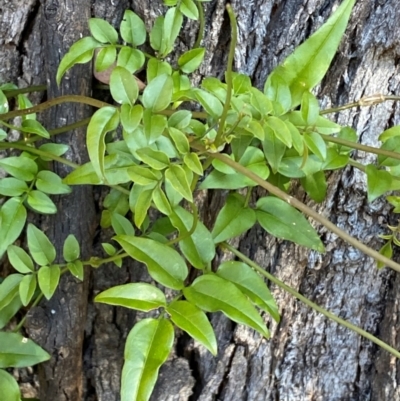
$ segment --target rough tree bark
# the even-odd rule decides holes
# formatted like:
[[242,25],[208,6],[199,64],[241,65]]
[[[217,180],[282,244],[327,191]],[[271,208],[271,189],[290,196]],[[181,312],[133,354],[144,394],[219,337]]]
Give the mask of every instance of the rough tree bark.
[[[271,401],[276,400],[400,400],[399,362],[376,346],[314,312],[278,289],[272,287],[283,317],[280,325],[270,323],[272,338],[267,342],[252,331],[232,324],[220,314],[211,318],[218,336],[219,354],[215,359],[182,334],[177,341],[174,353],[162,371],[152,401],[219,400]],[[85,286],[67,278],[53,300],[34,311],[27,331],[53,355],[53,359],[40,370],[41,400],[82,400],[117,401],[124,340],[139,315],[106,306],[93,305],[91,301],[94,295],[108,286],[144,278],[136,265],[118,270],[110,266],[93,273],[88,294]],[[327,254],[321,255],[272,238],[256,227],[238,242],[240,249],[255,261],[322,306],[378,336],[396,348],[400,347],[397,329],[400,313],[398,291],[399,277],[388,270],[377,271],[374,262],[320,227],[320,233],[327,247]],[[131,8],[144,17],[149,27],[162,10],[161,1],[97,0],[4,0],[0,7],[0,81],[30,85],[47,82],[49,86],[48,98],[58,95],[54,80],[57,63],[72,42],[87,32],[85,19],[91,15],[105,18],[117,26],[125,8]],[[357,2],[344,39],[330,71],[316,92],[324,107],[347,103],[373,93],[399,94],[400,12],[397,0],[366,0]],[[236,69],[251,76],[254,84],[261,87],[272,68],[327,19],[339,2],[335,0],[255,0],[251,1],[231,0],[239,21],[239,38],[235,63]],[[343,229],[374,248],[379,247],[378,235],[392,218],[383,198],[367,205],[365,190],[365,176],[349,167],[345,172],[330,174],[328,197],[322,205],[312,204],[298,186],[293,188],[297,197],[316,208]],[[92,243],[92,228],[98,222],[93,214],[91,189],[76,189],[73,196],[59,201],[60,218],[45,222],[45,227],[59,245],[69,231],[83,239],[87,254],[98,250],[98,242]],[[229,24],[224,12],[225,0],[215,0],[206,4],[206,29],[204,43],[208,50],[205,61],[195,79],[210,75],[222,77],[229,43]],[[341,123],[356,127],[361,143],[376,146],[378,134],[387,127],[400,123],[398,104],[388,102],[377,106],[344,112],[334,117]],[[74,69],[74,77],[63,84],[61,93],[88,93],[91,79],[88,67]],[[83,117],[88,111],[78,107],[68,106],[45,117],[50,125],[61,125]],[[210,192],[201,199],[203,217],[209,222],[224,200]],[[83,161],[85,152],[82,134],[75,133],[59,139],[73,145],[69,157]],[[179,40],[178,51],[186,50],[194,41],[198,24],[187,22]],[[371,156],[358,151],[355,158],[362,162],[372,162]]]

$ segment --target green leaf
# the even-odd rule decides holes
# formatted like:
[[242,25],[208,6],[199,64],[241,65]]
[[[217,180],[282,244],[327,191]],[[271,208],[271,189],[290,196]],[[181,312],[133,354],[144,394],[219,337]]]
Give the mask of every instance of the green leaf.
[[400,135],[400,125],[397,125],[386,130],[380,134],[378,138],[379,140],[380,141],[385,142],[390,138],[395,137]]
[[258,221],[263,228],[273,236],[291,241],[309,248],[317,250],[319,252],[324,252],[324,247],[316,231],[300,212],[280,199],[270,196],[258,199],[256,213]]
[[189,110],[178,110],[171,115],[168,120],[168,125],[169,127],[173,127],[180,130],[183,130],[188,127],[191,122],[192,114]]
[[18,291],[15,291],[15,295],[12,299],[6,306],[1,309],[0,314],[0,329],[3,329],[19,311],[21,309],[22,305],[22,304]]
[[112,72],[110,78],[110,91],[114,100],[118,103],[123,104],[128,104],[133,106],[139,94],[139,90],[137,82],[135,78],[128,70],[123,67],[115,67]]
[[18,294],[19,289],[19,285],[24,276],[20,274],[12,274],[7,276],[0,285],[0,310],[7,306],[12,302],[16,294]]
[[323,161],[327,160],[326,159],[327,153],[327,149],[325,141],[322,138],[318,133],[314,132],[306,132],[303,134],[304,140],[307,146],[317,157]]
[[387,192],[391,190],[392,181],[393,179],[390,173],[384,170],[378,170],[374,165],[367,165],[365,170],[367,177],[367,181],[368,201],[371,202],[380,196]]
[[46,361],[50,359],[50,355],[31,340],[26,338],[19,334],[7,332],[0,332],[0,367],[3,368],[13,367],[17,368],[28,367]]
[[28,133],[35,134],[41,137],[46,138],[50,138],[50,134],[49,133],[38,121],[32,119],[29,119],[22,121],[21,127],[23,128],[22,131]]
[[[57,156],[61,156],[69,150],[69,146],[65,144],[46,143],[39,146],[40,151],[41,150]],[[41,155],[40,158],[43,160],[47,161],[51,161],[51,159]]]
[[191,73],[198,69],[204,58],[205,52],[205,48],[194,48],[184,53],[180,56],[178,60],[178,64],[181,70],[182,71],[187,74]]
[[21,156],[15,157],[17,156],[13,156],[1,159],[0,160],[0,168],[4,169],[7,173],[18,179],[25,181],[31,181],[34,179],[38,169],[36,163],[31,159],[27,157]]
[[318,101],[315,96],[308,91],[304,91],[301,102],[301,112],[303,119],[307,125],[311,126],[315,124],[319,116],[320,109]]
[[10,245],[7,249],[7,254],[9,261],[14,268],[19,272],[23,274],[27,274],[34,271],[34,265],[31,257],[27,254],[25,250],[19,247],[14,245]]
[[87,131],[86,143],[90,159],[92,163],[94,170],[99,178],[103,181],[105,174],[104,164],[105,142],[105,136],[107,133],[116,129],[119,123],[119,114],[117,109],[110,106],[106,106],[96,111],[93,115],[88,126]]
[[57,212],[57,208],[53,201],[45,194],[42,192],[37,190],[33,190],[29,192],[27,199],[27,204],[34,210],[40,213],[47,214],[54,214]]
[[292,94],[292,107],[297,106],[301,101],[303,93],[313,88],[323,79],[336,52],[347,25],[355,0],[344,0],[328,21],[300,46],[285,60],[283,64],[274,70],[268,79],[267,82],[277,76],[281,76],[289,87]]
[[143,186],[152,185],[156,185],[162,177],[159,171],[144,167],[140,166],[134,166],[129,168],[128,173],[131,180],[139,185]]
[[163,33],[164,20],[165,20],[163,16],[160,16],[156,18],[153,26],[150,33],[150,44],[152,48],[156,51],[160,51],[162,43]]
[[170,247],[150,239],[122,235],[113,237],[132,258],[146,264],[151,277],[158,282],[166,287],[178,290],[182,289],[188,273],[187,267],[185,262],[179,254],[179,253]]
[[95,58],[95,71],[97,72],[101,72],[105,71],[113,66],[116,61],[117,55],[117,51],[115,46],[107,46],[101,49],[100,49]]
[[43,170],[38,173],[37,178],[35,184],[37,189],[48,194],[55,194],[53,195],[62,194],[66,194],[71,192],[71,188],[67,185],[63,183],[61,177],[51,171]]
[[292,146],[292,137],[288,127],[287,126],[280,118],[276,117],[269,117],[266,121],[266,125],[273,130],[277,138],[278,139],[289,148],[293,147]]
[[2,141],[7,138],[8,135],[7,134],[3,129],[0,129],[0,141]]
[[[215,246],[211,234],[202,222],[198,221],[195,229],[193,233],[179,241],[179,246],[183,254],[190,264],[199,269],[203,268],[215,257]],[[187,234],[193,225],[193,215],[178,205],[177,207],[173,209],[173,213],[169,215],[172,225],[178,229],[181,236]]]
[[219,118],[222,114],[223,110],[223,106],[218,98],[211,94],[207,92],[200,89],[196,89],[194,92],[196,98],[202,106],[206,111],[208,113],[213,117],[215,118]]
[[166,361],[173,346],[174,338],[174,330],[172,325],[167,319],[152,319],[148,318],[142,320],[134,326],[130,332],[126,341],[124,354],[125,362],[122,370],[121,387],[121,401],[147,401],[149,400],[157,379],[160,366]]
[[180,4],[179,9],[182,13],[184,15],[188,18],[193,19],[191,20],[196,20],[199,18],[199,14],[198,9],[194,1],[192,0],[182,0]]
[[20,283],[19,288],[19,292],[22,303],[26,307],[30,302],[35,292],[37,284],[37,279],[35,274],[29,274],[24,276]]
[[[143,116],[143,122],[145,135],[148,143],[144,146],[140,146],[143,147],[152,144],[159,139],[160,139],[167,125],[167,120],[165,116],[161,115],[154,114],[149,110],[145,110]],[[161,148],[164,153],[167,153],[165,149]]]
[[142,101],[143,104],[146,109],[149,109],[153,112],[159,112],[167,108],[170,104],[172,99],[173,87],[173,82],[172,77],[166,74],[162,74],[153,79],[146,87],[143,92]]
[[290,110],[292,102],[292,98],[290,89],[286,81],[281,77],[277,74],[272,73],[266,82],[264,86],[264,92],[268,99],[272,100],[272,105],[274,109],[274,114],[279,116]]
[[[393,254],[393,252],[392,241],[387,241],[381,248],[379,251],[380,254],[390,259],[392,258]],[[380,269],[381,269],[386,266],[383,262],[379,261],[377,261],[377,268]]]
[[138,126],[142,118],[143,114],[143,106],[139,105],[132,106],[128,104],[123,104],[121,107],[120,118],[121,116],[121,123],[125,131],[129,133],[133,133]]
[[118,213],[112,213],[111,216],[111,223],[115,233],[118,235],[124,234],[133,236],[135,235],[135,231],[133,226],[131,222],[125,217]]
[[[381,149],[394,152],[399,154],[400,155],[399,151],[400,147],[400,138],[399,136],[395,136],[389,138],[382,144]],[[394,167],[399,165],[400,164],[400,160],[399,159],[395,159],[388,156],[382,155],[378,155],[378,162],[381,166],[385,166]]]
[[225,204],[219,213],[215,222],[212,232],[214,243],[222,242],[235,237],[249,230],[256,222],[256,216],[255,211],[245,206],[245,198],[241,195],[235,193],[228,196]]
[[150,147],[146,147],[135,151],[141,161],[145,163],[152,168],[156,170],[162,170],[166,168],[170,165],[170,161],[167,155],[160,151],[154,150]]
[[186,153],[184,157],[184,162],[186,166],[196,174],[200,175],[201,177],[203,174],[203,167],[197,154],[195,153]]
[[120,25],[120,30],[121,36],[125,42],[132,44],[133,46],[137,46],[141,45],[145,42],[146,38],[146,28],[144,23],[142,19],[136,14],[130,10],[126,10],[124,14],[123,19]]
[[[358,137],[357,133],[353,128],[349,127],[342,127],[337,136],[338,138],[345,139],[345,140],[357,143],[358,139]],[[341,145],[338,144],[337,147],[339,153],[342,154],[347,155],[354,150],[354,148],[348,147]]]
[[103,19],[99,18],[90,18],[88,22],[90,31],[92,35],[98,42],[116,44],[118,40],[118,34],[114,27],[111,26],[108,22]]
[[14,377],[10,374],[3,370],[0,370],[0,387],[2,391],[2,401],[21,401],[21,395],[18,384]]
[[217,275],[235,284],[243,294],[247,295],[250,300],[258,307],[272,316],[277,323],[279,323],[280,319],[278,308],[267,286],[262,278],[252,269],[245,263],[233,261],[227,261],[220,265],[217,271]]
[[64,240],[63,249],[63,257],[66,262],[70,262],[74,261],[80,257],[80,247],[79,243],[76,238],[73,234],[69,234],[65,241]]
[[17,196],[19,196],[28,191],[28,187],[25,181],[11,177],[6,177],[8,178],[4,178],[0,179],[0,195],[12,197]]
[[84,277],[84,269],[82,261],[78,260],[75,260],[75,261],[67,263],[67,267],[71,274],[75,277],[81,281],[83,281]]
[[152,199],[157,209],[162,213],[166,215],[170,215],[172,213],[172,209],[167,197],[166,196],[164,192],[161,188],[160,186],[157,186],[152,193]]
[[53,265],[51,266],[41,266],[38,272],[38,280],[39,286],[41,290],[48,301],[52,297],[58,285],[60,277],[60,267],[57,265]]
[[173,127],[169,127],[168,130],[169,134],[173,141],[176,147],[176,148],[180,154],[184,154],[189,153],[190,149],[189,142],[185,134],[181,131],[180,130]]
[[186,332],[193,338],[204,346],[215,356],[217,355],[217,343],[213,329],[205,313],[196,306],[186,301],[174,301],[166,308],[166,312],[171,316],[171,319],[175,325]]
[[[29,99],[25,94],[18,94],[17,99],[18,105],[18,109],[21,110],[33,107],[33,105]],[[27,119],[37,120],[36,119],[36,113],[32,113],[24,116],[21,116],[23,121]]]
[[322,202],[325,198],[327,190],[327,184],[324,172],[320,171],[312,175],[308,175],[300,179],[301,184],[308,194],[314,201],[318,202]]
[[78,64],[86,63],[90,61],[93,57],[94,49],[102,46],[102,44],[91,37],[84,37],[73,44],[69,50],[65,55],[61,61],[58,68],[56,78],[57,84],[60,85],[61,80],[66,71],[70,69],[73,65]]
[[287,148],[285,144],[280,140],[276,136],[274,131],[269,125],[265,124],[264,127],[264,131],[265,137],[262,143],[263,148],[265,156],[273,171],[275,173],[277,172],[281,161],[284,155]]
[[332,170],[342,168],[346,166],[349,160],[349,154],[342,154],[338,152],[335,148],[331,147],[327,149],[327,154],[326,159],[323,165],[323,170]]
[[117,62],[117,66],[123,67],[127,70],[132,74],[141,69],[145,62],[145,57],[142,51],[128,47],[124,47],[119,51]]
[[9,107],[8,100],[3,91],[0,88],[0,114],[3,114],[8,112],[9,111]]
[[48,238],[43,232],[29,222],[27,232],[28,246],[30,253],[34,260],[37,264],[43,266],[49,264],[53,262],[56,256],[56,251],[54,247]]
[[251,95],[250,100],[250,104],[259,112],[261,117],[264,117],[272,113],[273,107],[271,102],[269,98],[262,93],[261,91],[256,88],[252,87],[253,88],[250,88]]
[[146,189],[141,192],[138,197],[136,203],[134,211],[134,220],[135,224],[138,228],[142,228],[143,232],[146,229],[142,226],[146,219],[148,211],[151,205],[152,196],[153,190],[153,188],[149,188],[151,189]]
[[172,69],[171,65],[167,62],[156,59],[150,59],[147,65],[146,76],[148,84],[149,83],[155,78],[158,76],[165,74],[170,75],[172,74]]
[[168,10],[163,21],[162,37],[161,42],[160,53],[161,57],[164,57],[170,53],[174,47],[174,43],[179,33],[182,26],[183,20],[182,14],[179,9],[175,7]]
[[[342,127],[336,123],[322,116],[318,116],[316,123],[312,127],[313,131],[321,134],[330,135],[335,133],[340,132]],[[293,111],[284,116],[284,118],[288,118],[291,123],[300,130],[305,130],[309,128],[305,121],[303,119],[300,111]]]
[[153,285],[145,283],[132,283],[128,284],[122,285],[112,287],[102,292],[95,297],[95,302],[105,303],[111,305],[121,306],[145,312],[166,306],[166,301],[164,293],[159,289]]
[[267,338],[269,337],[269,332],[260,316],[254,307],[247,298],[235,285],[224,279],[214,274],[206,274],[196,279],[191,286],[184,288],[183,292],[186,299],[200,308],[208,312],[214,312],[221,311],[232,320],[238,323],[246,325],[254,329]]
[[4,203],[1,207],[0,212],[0,257],[1,259],[8,247],[10,245],[19,237],[25,225],[27,214],[26,210],[19,198],[11,198]]
[[190,202],[193,202],[193,198],[191,189],[186,176],[185,172],[181,166],[177,165],[172,165],[165,171],[165,178],[177,192]]

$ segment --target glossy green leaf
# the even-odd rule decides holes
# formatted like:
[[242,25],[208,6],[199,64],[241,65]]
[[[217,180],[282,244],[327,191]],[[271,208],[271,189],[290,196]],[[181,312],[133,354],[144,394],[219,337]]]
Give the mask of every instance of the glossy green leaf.
[[118,55],[117,62],[117,66],[123,67],[132,74],[136,72],[142,68],[145,62],[145,57],[142,51],[128,47],[123,47],[120,51]]
[[41,170],[37,175],[35,184],[37,189],[45,193],[57,195],[58,194],[66,194],[71,192],[71,188],[67,185],[63,183],[61,177],[51,171],[45,170]]
[[235,193],[228,196],[225,204],[219,213],[216,219],[212,232],[214,243],[222,242],[235,237],[249,230],[256,222],[256,216],[255,211],[245,206],[245,198],[241,195]]
[[30,252],[30,254],[36,263],[42,266],[50,264],[53,262],[56,256],[56,251],[53,245],[45,234],[40,230],[32,224],[30,223],[27,230],[28,247]]
[[378,170],[374,165],[369,165],[365,167],[365,172],[367,176],[367,181],[368,201],[371,202],[380,196],[387,192],[391,190],[392,181],[393,179],[390,173],[384,170]]
[[58,285],[60,277],[60,267],[57,265],[53,265],[51,266],[41,266],[38,272],[38,280],[39,286],[41,290],[48,301],[52,297]]
[[173,248],[150,239],[122,235],[113,237],[132,258],[146,264],[151,277],[158,282],[166,287],[178,290],[182,289],[188,273],[188,270],[185,261]]
[[50,135],[48,131],[44,128],[42,124],[41,124],[36,120],[31,119],[27,119],[27,120],[22,121],[21,127],[21,131],[28,133],[35,134],[44,138],[50,138]]
[[144,23],[142,19],[136,14],[130,10],[126,10],[123,17],[120,27],[121,36],[125,42],[132,44],[133,46],[137,46],[141,45],[145,42],[146,38],[146,28]]
[[37,284],[37,279],[35,274],[29,274],[24,276],[20,283],[19,288],[19,292],[22,304],[26,307],[30,302],[35,292]]
[[251,301],[261,309],[269,314],[279,323],[280,319],[278,308],[267,286],[264,281],[253,269],[243,262],[227,261],[220,265],[217,271],[217,275],[235,284],[243,294],[247,295]]
[[170,104],[172,99],[173,86],[173,82],[172,77],[166,74],[162,74],[153,79],[146,87],[143,93],[142,102],[145,108],[149,109],[153,112],[159,112],[167,108]]
[[31,257],[27,254],[25,250],[19,247],[14,245],[10,245],[7,249],[7,254],[9,261],[14,268],[19,272],[23,274],[27,274],[34,271],[34,265]]
[[300,179],[301,184],[307,193],[314,201],[318,202],[322,202],[325,198],[327,191],[327,184],[324,172],[320,171],[312,175],[308,175]]
[[124,216],[123,216],[118,213],[112,213],[111,216],[111,223],[115,233],[118,235],[123,235],[123,234],[135,236],[135,231],[133,226],[131,222]]
[[95,302],[105,303],[111,305],[121,306],[145,312],[166,306],[166,301],[164,293],[159,289],[153,285],[145,283],[131,283],[112,287],[102,292],[95,297]]
[[21,201],[21,199],[17,198],[11,198],[2,205],[0,209],[0,257],[1,259],[8,247],[10,245],[19,237],[25,225],[26,220],[27,216],[27,212]]
[[38,169],[37,164],[31,159],[27,157],[21,156],[13,156],[1,159],[0,160],[0,169],[4,169],[7,173],[18,179],[26,181],[31,181],[34,179]]
[[78,260],[75,260],[75,261],[67,263],[67,267],[71,274],[75,277],[81,281],[83,281],[84,277],[84,267],[82,261]]
[[98,42],[116,44],[118,40],[118,34],[114,27],[111,26],[108,22],[103,19],[99,18],[90,18],[88,22],[91,34]]
[[183,292],[186,299],[200,308],[208,312],[214,312],[221,311],[232,320],[238,323],[246,325],[254,329],[267,338],[269,337],[269,332],[260,316],[254,307],[247,298],[234,284],[214,274],[206,274],[196,279],[191,286],[184,288]]
[[2,401],[21,401],[21,395],[18,383],[12,375],[8,373],[4,370],[0,369],[0,388],[2,392]]
[[44,193],[40,191],[36,190],[29,191],[27,198],[27,203],[31,208],[37,212],[45,214],[54,214],[57,212],[57,208],[53,201]]
[[19,334],[7,332],[0,332],[0,367],[3,368],[14,367],[18,368],[32,366],[50,359],[50,355],[31,340],[26,338]]
[[188,181],[185,172],[181,166],[177,165],[172,165],[165,171],[165,178],[177,192],[190,202],[194,201],[193,200],[192,192]]
[[103,180],[105,173],[104,163],[105,143],[105,136],[107,133],[116,129],[119,123],[119,114],[117,109],[110,106],[106,106],[96,111],[93,115],[88,126],[87,131],[86,143],[90,159],[92,163],[94,170],[100,179]]
[[73,234],[69,234],[67,238],[65,240],[63,246],[63,257],[65,261],[70,262],[74,261],[80,257],[80,246],[78,241],[76,238]]
[[28,186],[25,181],[11,177],[8,177],[0,179],[0,195],[6,196],[10,197],[19,196],[28,191]]
[[19,290],[19,285],[22,280],[24,276],[20,274],[11,274],[4,279],[0,285],[0,310],[2,309],[11,303]]
[[204,346],[215,356],[217,355],[217,343],[214,331],[205,313],[196,306],[186,301],[181,301],[174,301],[166,307],[166,311],[171,317],[171,319],[175,325],[186,332],[193,338]]
[[317,250],[319,252],[324,252],[324,247],[316,231],[301,213],[291,206],[282,200],[271,196],[258,199],[256,213],[258,221],[263,228],[273,236],[291,241],[309,248]]
[[135,325],[130,332],[126,341],[124,354],[125,362],[122,370],[121,387],[121,401],[147,401],[149,400],[157,379],[160,366],[167,360],[173,346],[174,338],[174,330],[172,325],[167,319],[143,319]]
[[112,72],[110,78],[110,91],[114,100],[118,103],[123,104],[128,104],[133,106],[138,96],[139,90],[137,82],[135,78],[128,70],[123,67],[115,67]]
[[95,71],[97,72],[101,72],[105,71],[111,67],[113,66],[116,61],[117,55],[117,51],[115,46],[107,46],[99,50],[95,59]]
[[[195,229],[193,233],[179,241],[179,246],[183,254],[190,264],[199,269],[203,268],[215,257],[215,247],[211,233],[207,229],[202,222],[198,221]],[[178,229],[181,236],[187,234],[193,225],[193,215],[183,208],[178,206],[173,209],[173,213],[169,215],[172,225]]]
[[187,74],[191,73],[198,69],[204,58],[205,52],[205,48],[194,48],[184,53],[180,56],[178,60],[178,64],[181,70],[182,71]]
[[292,107],[297,106],[301,101],[303,93],[315,87],[322,79],[325,75],[336,52],[347,25],[355,0],[345,0],[323,26],[318,29],[314,34],[301,45],[285,60],[283,64],[274,70],[267,81],[267,85],[275,76],[281,76],[289,87],[292,94]]
[[69,50],[64,56],[60,63],[57,71],[56,80],[58,85],[59,85],[63,76],[72,66],[76,64],[80,64],[89,62],[92,58],[94,53],[94,49],[102,46],[103,45],[92,37],[84,37],[73,44]]

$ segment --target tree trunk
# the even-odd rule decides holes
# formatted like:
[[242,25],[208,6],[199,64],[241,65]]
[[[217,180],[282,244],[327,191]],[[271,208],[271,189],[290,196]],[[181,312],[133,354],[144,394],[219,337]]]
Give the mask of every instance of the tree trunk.
[[[217,334],[219,353],[216,359],[184,335],[179,337],[173,354],[161,371],[152,401],[221,400],[271,401],[276,400],[400,400],[399,362],[386,352],[354,333],[328,320],[272,285],[283,318],[279,325],[270,322],[271,339],[267,341],[251,330],[233,324],[222,315],[216,313],[211,319]],[[40,369],[41,400],[84,400],[119,401],[119,382],[124,342],[131,326],[144,315],[104,305],[92,304],[93,295],[113,285],[145,279],[139,267],[132,265],[121,269],[108,266],[86,275],[85,285],[66,277],[54,298],[33,311],[28,327],[29,334],[52,354],[53,358]],[[266,269],[323,307],[359,326],[399,349],[400,341],[396,328],[400,317],[400,308],[397,290],[400,278],[387,269],[378,271],[374,262],[324,229],[318,228],[328,253],[321,255],[273,238],[256,226],[236,243],[240,250]],[[88,66],[75,67],[59,91],[53,83],[57,64],[72,42],[88,32],[86,20],[90,15],[103,18],[118,26],[125,8],[131,8],[144,18],[149,27],[162,10],[161,1],[95,0],[10,0],[0,6],[0,82],[12,81],[23,86],[48,82],[48,98],[67,93],[89,94],[92,79]],[[328,74],[316,91],[323,108],[348,103],[370,94],[399,94],[400,12],[397,0],[365,0],[356,4],[345,36]],[[249,75],[255,86],[261,88],[269,72],[325,21],[340,2],[332,0],[311,1],[255,0],[251,2],[231,0],[239,25],[239,37],[235,61],[236,70]],[[375,249],[381,246],[377,236],[386,232],[385,225],[391,221],[390,209],[383,198],[367,204],[365,175],[352,168],[329,175],[329,190],[325,203],[318,205],[309,201],[300,187],[293,187],[295,196],[315,208],[344,230]],[[92,190],[75,188],[73,195],[60,198],[58,218],[50,221],[47,231],[59,248],[69,232],[76,234],[81,241],[85,257],[99,251],[99,243],[92,244],[93,229],[99,220],[94,214]],[[206,24],[204,42],[207,52],[205,61],[194,78],[196,82],[208,75],[223,77],[230,38],[230,29],[223,0],[214,0],[205,4]],[[387,102],[376,106],[349,110],[334,116],[340,124],[352,126],[358,131],[360,143],[378,146],[378,134],[386,128],[400,123],[397,103]],[[44,120],[51,127],[70,123],[84,117],[89,111],[81,106],[54,109]],[[83,132],[72,132],[59,139],[73,146],[68,157],[80,163],[86,159]],[[210,223],[225,200],[211,191],[202,201],[201,215]],[[178,40],[177,52],[182,52],[193,44],[197,33],[197,22],[187,22]],[[374,161],[370,156],[358,151],[355,159],[363,163]]]

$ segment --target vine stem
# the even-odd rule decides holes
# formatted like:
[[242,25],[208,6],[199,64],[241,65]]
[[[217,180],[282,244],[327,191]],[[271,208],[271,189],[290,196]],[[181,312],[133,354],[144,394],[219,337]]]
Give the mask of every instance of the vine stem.
[[305,304],[323,315],[329,319],[353,331],[376,344],[396,357],[400,359],[400,352],[395,349],[383,341],[357,326],[347,321],[340,318],[334,314],[314,303],[291,287],[287,285],[283,282],[254,262],[247,257],[235,248],[225,242],[218,245],[223,249],[228,250],[259,273],[279,287]]
[[201,2],[197,1],[197,7],[199,14],[199,29],[197,38],[195,43],[193,47],[193,49],[200,47],[201,42],[203,38],[205,26],[205,22],[204,13],[203,7]]
[[337,235],[352,246],[358,249],[365,254],[380,262],[398,272],[400,272],[400,265],[392,260],[380,254],[359,241],[339,228],[327,219],[295,198],[268,182],[264,180],[259,176],[225,155],[218,153],[213,153],[209,152],[210,156],[223,162],[237,171],[255,182],[260,186],[279,198],[285,201],[324,226],[329,230]]

